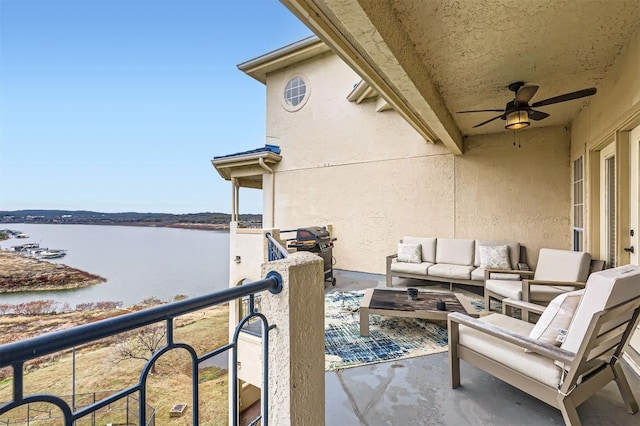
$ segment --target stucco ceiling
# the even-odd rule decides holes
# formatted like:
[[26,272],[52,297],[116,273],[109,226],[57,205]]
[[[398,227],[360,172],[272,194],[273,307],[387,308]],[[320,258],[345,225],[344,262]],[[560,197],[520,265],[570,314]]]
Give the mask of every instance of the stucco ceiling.
[[[506,131],[502,119],[478,128],[472,126],[499,114],[495,113],[456,114],[461,110],[490,109],[503,108],[514,96],[506,86],[516,80],[540,86],[531,102],[594,86],[600,89],[601,83],[625,48],[627,42],[640,27],[640,4],[638,0],[516,0],[281,0],[384,96],[417,128],[425,127],[423,134],[431,134],[454,150],[461,149],[461,135]],[[532,127],[567,124],[589,100],[585,99],[537,108],[551,115],[542,121],[532,122]]]
[[[429,71],[431,77],[463,134],[492,133],[504,129],[504,121],[499,120],[475,129],[471,127],[498,114],[492,113],[456,114],[460,110],[502,108],[514,95],[505,87],[513,81],[522,81],[540,86],[532,101],[543,100],[560,94],[598,85],[624,48],[625,42],[640,24],[640,2],[612,0],[604,1],[538,1],[470,0],[443,1],[393,0],[393,7],[399,19]],[[552,115],[531,125],[544,126],[568,123],[589,98],[537,108]]]

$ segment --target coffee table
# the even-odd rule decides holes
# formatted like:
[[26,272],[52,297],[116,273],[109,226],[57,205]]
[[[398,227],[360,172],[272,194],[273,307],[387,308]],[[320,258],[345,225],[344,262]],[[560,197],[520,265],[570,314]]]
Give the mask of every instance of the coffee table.
[[[360,305],[360,336],[369,336],[369,315],[374,314],[390,316],[446,321],[448,313],[459,312],[475,317],[480,316],[467,297],[460,293],[419,291],[417,300],[409,300],[406,290],[376,288],[374,289],[367,289]],[[437,310],[436,305],[437,300],[443,300],[446,305],[446,310]]]

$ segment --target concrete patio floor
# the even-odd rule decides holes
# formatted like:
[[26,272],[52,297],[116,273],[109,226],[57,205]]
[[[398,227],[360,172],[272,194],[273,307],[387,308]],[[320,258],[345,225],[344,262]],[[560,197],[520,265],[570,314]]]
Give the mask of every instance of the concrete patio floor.
[[[464,362],[461,367],[461,387],[452,390],[449,385],[448,368],[448,353],[442,353],[392,362],[355,367],[336,372],[326,372],[326,426],[387,425],[565,425],[560,412],[540,401]],[[626,411],[615,383],[609,383],[605,388],[577,408],[583,425],[640,425],[640,412],[630,416]],[[353,290],[385,286],[385,276],[336,270],[337,286],[326,285],[326,292]],[[393,287],[426,286],[441,290],[448,290],[448,285],[412,280],[398,280]],[[640,401],[640,379],[623,361],[623,365],[636,399]],[[463,287],[478,293],[478,289]]]

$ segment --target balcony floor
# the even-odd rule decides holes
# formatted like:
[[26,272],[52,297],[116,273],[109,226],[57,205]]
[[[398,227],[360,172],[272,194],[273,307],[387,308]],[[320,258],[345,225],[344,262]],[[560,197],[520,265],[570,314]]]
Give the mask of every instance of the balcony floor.
[[[449,386],[447,353],[442,353],[398,361],[364,366],[326,373],[326,425],[333,426],[371,425],[565,425],[559,411],[540,401],[464,362],[461,367],[461,387],[453,390]],[[616,386],[613,381],[577,409],[583,425],[640,425],[640,412],[630,416],[626,411]],[[344,271],[335,271],[337,287],[326,286],[326,292],[363,289],[371,287],[384,286],[385,276]],[[635,398],[640,401],[640,378],[623,362]],[[398,283],[397,287],[423,285],[424,281],[407,280]]]

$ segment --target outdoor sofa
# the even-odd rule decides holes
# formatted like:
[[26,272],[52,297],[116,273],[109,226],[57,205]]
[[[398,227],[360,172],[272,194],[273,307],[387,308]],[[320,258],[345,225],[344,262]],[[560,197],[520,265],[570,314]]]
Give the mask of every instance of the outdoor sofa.
[[[525,249],[518,242],[508,241],[440,238],[429,238],[405,236],[398,245],[398,252],[386,257],[386,285],[391,288],[394,277],[420,279],[433,281],[480,286],[484,286],[485,274],[485,266],[493,269],[510,270],[527,269],[524,256]],[[519,275],[491,272],[491,278],[517,281],[521,279]]]

